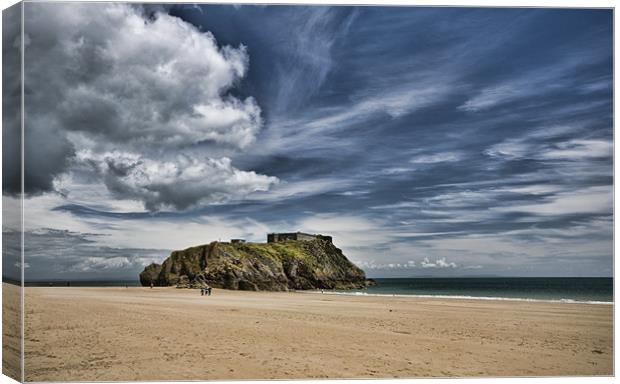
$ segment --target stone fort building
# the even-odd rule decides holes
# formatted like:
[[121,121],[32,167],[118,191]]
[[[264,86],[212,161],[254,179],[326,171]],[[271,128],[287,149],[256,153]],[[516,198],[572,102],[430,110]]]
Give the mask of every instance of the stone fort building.
[[314,234],[310,234],[299,232],[287,233],[271,233],[267,234],[267,242],[269,243],[286,241],[291,240],[295,240],[310,241],[314,240],[318,238],[332,242],[332,236],[326,236]]

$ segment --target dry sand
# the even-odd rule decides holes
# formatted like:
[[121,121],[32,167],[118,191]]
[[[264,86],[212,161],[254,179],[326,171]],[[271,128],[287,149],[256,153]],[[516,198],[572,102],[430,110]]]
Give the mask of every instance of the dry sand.
[[166,380],[337,378],[385,378],[392,377],[598,375],[613,375],[612,305],[601,305],[386,297],[365,297],[302,293],[262,293],[215,290],[211,297],[202,297],[198,291],[169,288],[72,288],[26,288],[26,313],[25,368],[27,381]]
[[21,381],[21,312],[20,308],[21,304],[20,287],[12,284],[3,283],[2,298],[2,369],[2,373],[16,380]]

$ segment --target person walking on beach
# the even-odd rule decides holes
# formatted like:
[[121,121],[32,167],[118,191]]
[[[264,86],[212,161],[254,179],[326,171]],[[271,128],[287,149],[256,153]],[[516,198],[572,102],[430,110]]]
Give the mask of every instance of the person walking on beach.
[[201,296],[204,296],[205,292],[205,288],[201,288],[200,290],[201,294]]
[[210,287],[208,287],[207,290],[208,296],[212,295],[211,294],[211,292],[212,288]]

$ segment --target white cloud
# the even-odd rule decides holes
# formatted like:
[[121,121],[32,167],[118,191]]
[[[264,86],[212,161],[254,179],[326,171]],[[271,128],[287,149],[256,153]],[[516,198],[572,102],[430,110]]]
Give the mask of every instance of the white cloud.
[[[55,85],[54,102],[43,103],[40,97],[49,96],[47,86],[33,97],[36,103],[30,111],[38,114],[55,110],[54,117],[59,119],[63,129],[101,137],[117,143],[131,142],[145,145],[190,144],[206,140],[243,147],[251,143],[261,126],[260,109],[252,98],[241,100],[229,94],[230,90],[247,72],[249,58],[244,46],[219,48],[213,34],[202,32],[190,24],[165,13],[156,13],[153,18],[147,19],[138,8],[128,4],[30,4],[26,9],[30,54],[47,59],[27,62],[27,79],[33,82],[47,78],[50,87]],[[49,40],[47,34],[52,34],[53,40]]]
[[224,202],[243,197],[255,191],[267,191],[272,184],[279,182],[277,178],[239,170],[233,167],[229,158],[214,159],[200,159],[185,155],[179,155],[169,160],[159,160],[143,157],[137,154],[117,151],[95,154],[89,151],[81,151],[76,155],[79,162],[92,165],[104,181],[108,189],[119,198],[143,201],[147,209],[152,210],[173,207],[177,209],[185,209],[200,203]]
[[[25,205],[25,218],[24,227],[26,231],[34,232],[51,228],[84,234],[95,233],[100,235],[92,239],[92,245],[103,247],[165,250],[182,249],[192,245],[205,244],[215,240],[225,241],[231,238],[245,238],[251,241],[264,241],[266,234],[273,228],[249,218],[232,219],[222,215],[211,215],[180,219],[172,217],[144,217],[138,219],[129,215],[73,215],[70,210],[59,210],[54,208],[67,203],[60,195],[46,194],[26,199]],[[45,246],[40,251],[45,254]],[[16,230],[19,228],[6,228],[10,230]],[[280,230],[288,229],[284,225]],[[14,201],[14,198],[6,198]]]
[[462,157],[460,153],[454,153],[446,152],[444,153],[440,153],[429,155],[420,155],[415,157],[410,161],[413,163],[430,164],[435,163],[448,162],[452,162],[459,161]]
[[404,202],[399,202],[391,204],[380,205],[372,206],[368,207],[371,209],[390,209],[411,208],[419,208],[422,206],[421,202],[411,201],[402,201]]
[[507,84],[491,87],[481,90],[479,94],[468,100],[462,105],[457,108],[469,112],[477,112],[492,107],[508,100],[513,99],[519,95],[519,90],[512,86]]
[[383,223],[365,218],[361,216],[330,214],[320,214],[307,217],[294,224],[300,231],[315,233],[323,233],[333,235],[336,243],[344,247],[357,248],[363,248],[383,243],[388,242],[391,236],[391,232]]
[[[79,262],[70,266],[68,270],[72,271],[83,272],[98,271],[112,269],[117,270],[129,268],[136,264],[135,260],[131,260],[127,257],[114,257],[110,258],[94,257],[87,257]],[[144,266],[144,264],[136,263],[140,266]]]
[[613,144],[611,141],[599,140],[591,140],[577,139],[559,143],[554,147],[541,154],[541,158],[556,160],[579,160],[587,158],[600,158],[613,156]]
[[[232,218],[221,215],[213,215],[179,219],[155,216],[149,218],[137,219],[126,216],[117,217],[90,215],[75,216],[67,211],[52,210],[63,202],[62,196],[44,195],[28,199],[26,203],[26,229],[30,231],[51,227],[83,233],[99,233],[90,245],[94,247],[103,247],[164,250],[180,249],[217,240],[225,241],[231,238],[244,238],[250,241],[265,241],[265,234],[272,231],[284,231],[299,230],[333,235],[335,244],[352,260],[363,269],[387,269],[391,263],[394,269],[423,268],[422,261],[427,257],[426,265],[435,264],[437,269],[451,269],[451,262],[460,267],[483,265],[485,271],[507,271],[529,265],[536,266],[548,260],[545,265],[557,265],[558,260],[571,260],[576,263],[585,258],[612,254],[612,219],[595,219],[560,228],[538,228],[539,220],[535,220],[530,228],[521,230],[501,230],[488,234],[453,233],[416,240],[415,244],[397,241],[402,234],[413,233],[425,234],[412,227],[407,233],[404,228],[394,228],[393,224],[352,215],[313,215],[296,222],[263,223],[249,218]],[[164,256],[155,257],[156,253],[131,253],[145,258],[139,262],[161,261]],[[30,254],[26,261],[34,265]],[[90,255],[81,254],[79,260]],[[129,254],[119,254],[115,256],[125,257]],[[40,249],[44,253],[48,244]],[[583,238],[591,239],[584,243]]]
[[490,208],[502,212],[522,212],[537,215],[555,215],[578,214],[613,214],[613,191],[611,186],[597,186],[579,189],[574,191],[558,193],[545,199],[541,202],[529,204],[515,205]]
[[[397,89],[391,88],[357,96],[350,104],[344,107],[326,107],[300,119],[289,120],[272,122],[261,146],[261,150],[271,150],[285,148],[290,151],[302,150],[307,151],[324,147],[327,142],[333,147],[334,142],[324,139],[331,133],[341,131],[360,123],[385,115],[393,119],[397,119],[408,114],[418,111],[439,101],[449,93],[450,89],[446,80],[440,84],[436,83],[418,81],[404,86]],[[338,143],[344,144],[349,142],[339,138]],[[346,150],[343,145],[342,151]]]
[[465,232],[464,231],[460,231],[438,232],[401,232],[396,231],[392,234],[396,238],[407,238],[426,237],[446,235],[453,235]]
[[509,159],[509,160],[521,158],[528,156],[532,151],[532,145],[523,141],[519,139],[508,139],[500,143],[493,145],[486,150],[485,149],[485,154],[491,157],[496,157]]
[[396,175],[413,171],[415,169],[411,168],[397,167],[393,167],[391,168],[387,168],[382,170],[381,173],[387,175]]
[[297,7],[296,12],[287,13],[288,23],[279,23],[273,26],[274,30],[266,33],[276,36],[283,36],[273,48],[286,59],[273,58],[273,71],[278,75],[273,77],[273,86],[275,94],[275,101],[272,105],[272,112],[288,114],[304,104],[308,99],[316,94],[324,83],[334,64],[332,56],[335,44],[346,36],[352,22],[356,17],[357,11],[351,12],[346,18],[342,18],[338,10],[331,7]]
[[330,192],[343,190],[349,188],[353,185],[353,181],[340,178],[317,178],[315,179],[308,179],[297,181],[281,181],[276,184],[267,192],[257,192],[247,197],[247,200],[260,201],[270,201],[293,198],[299,198],[305,196],[315,195]]
[[478,206],[488,204],[494,204],[498,196],[498,192],[494,189],[484,189],[476,191],[466,190],[441,194],[428,198],[424,199],[424,201],[427,206],[446,207],[467,207]]
[[531,98],[562,89],[572,84],[574,82],[572,75],[577,68],[593,58],[589,55],[582,55],[573,51],[571,55],[553,63],[553,65],[546,67],[540,67],[525,73],[519,77],[496,83],[483,88],[457,108],[457,109],[468,112],[477,112],[487,110],[494,107],[529,98]]
[[471,265],[463,267],[463,269],[480,269],[485,268],[481,265]]
[[366,190],[356,190],[352,191],[345,191],[337,194],[339,194],[343,196],[361,196],[366,195],[370,193],[370,191]]
[[434,254],[439,258],[452,258],[458,255],[458,265],[464,267],[482,265],[485,271],[497,271],[501,274],[513,271],[555,274],[559,268],[565,270],[586,263],[597,263],[596,258],[610,260],[609,255],[613,254],[613,230],[610,218],[583,221],[556,228],[540,228],[541,220],[536,220],[529,228],[516,230],[512,229],[498,231],[491,233],[472,233],[446,237],[440,237],[419,241],[416,245],[425,252]]
[[607,218],[600,218],[578,221],[570,226],[559,228],[542,228],[535,226],[524,229],[517,229],[504,232],[504,236],[529,236],[555,243],[560,243],[564,242],[568,239],[584,238],[592,238],[596,236],[612,236],[613,230],[613,220],[611,216]]
[[497,188],[496,191],[500,192],[515,193],[527,195],[541,195],[554,193],[562,191],[567,188],[560,185],[542,184],[531,184],[529,185],[525,185]]
[[[64,194],[84,186],[71,174],[77,171],[84,173],[88,164],[95,165],[100,180],[89,180],[90,184],[104,184],[116,199],[139,200],[151,211],[165,206],[181,209],[200,203],[205,204],[240,198],[252,192],[267,190],[278,179],[234,168],[225,152],[234,153],[251,145],[262,127],[261,109],[252,97],[240,98],[231,92],[247,73],[249,58],[245,47],[219,46],[211,32],[204,32],[178,18],[159,11],[149,15],[139,6],[117,3],[61,4],[31,3],[25,9],[28,39],[27,55],[38,59],[28,61],[25,69],[29,98],[29,133],[36,138],[40,132],[53,132],[59,139],[37,144],[42,148],[26,150],[31,170],[43,169],[40,184],[29,180],[28,185],[40,185],[39,189],[62,186]],[[217,144],[217,150],[205,151],[204,146]],[[31,171],[32,177],[37,177],[37,171]],[[33,146],[38,141],[28,140]]]
[[344,123],[349,123],[353,120],[357,120],[366,119],[375,114],[382,113],[386,113],[393,118],[398,118],[408,113],[411,113],[438,101],[448,93],[448,87],[442,84],[424,85],[416,87],[410,84],[408,88],[386,91],[382,93],[365,96],[349,107],[328,115],[322,118],[316,119],[305,125],[309,128],[312,128],[314,133],[316,129],[323,130],[328,130],[335,129],[340,125]]
[[411,260],[404,262],[398,262],[378,263],[374,260],[369,261],[353,261],[356,265],[364,270],[403,270],[412,269],[416,268],[416,261]]
[[613,155],[613,143],[609,140],[579,139],[574,139],[553,143],[536,141],[545,137],[534,131],[534,133],[518,138],[508,139],[500,143],[490,146],[485,152],[486,155],[493,157],[511,160],[527,158],[544,161],[547,160],[552,161],[556,160],[571,161],[576,161],[599,158],[610,157]]
[[431,262],[428,257],[425,257],[423,261],[421,263],[422,268],[456,268],[457,264],[453,262],[447,262],[445,257],[437,259],[435,262]]

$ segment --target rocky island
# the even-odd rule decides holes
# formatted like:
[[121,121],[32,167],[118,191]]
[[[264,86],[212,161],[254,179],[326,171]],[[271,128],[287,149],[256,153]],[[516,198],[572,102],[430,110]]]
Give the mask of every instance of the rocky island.
[[290,233],[268,234],[268,243],[248,243],[240,239],[234,239],[229,242],[214,242],[173,252],[161,265],[154,263],[146,267],[140,276],[142,286],[176,286],[180,288],[199,288],[207,286],[236,290],[257,290],[275,291],[321,289],[348,289],[361,288],[374,284],[372,280],[366,278],[364,271],[355,265],[333,244],[331,236],[313,235],[298,232]]

